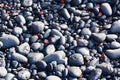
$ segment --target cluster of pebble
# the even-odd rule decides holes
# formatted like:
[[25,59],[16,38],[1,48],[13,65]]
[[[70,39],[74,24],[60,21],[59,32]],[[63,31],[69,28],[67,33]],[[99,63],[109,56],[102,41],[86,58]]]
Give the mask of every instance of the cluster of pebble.
[[0,80],[120,80],[120,0],[0,0]]

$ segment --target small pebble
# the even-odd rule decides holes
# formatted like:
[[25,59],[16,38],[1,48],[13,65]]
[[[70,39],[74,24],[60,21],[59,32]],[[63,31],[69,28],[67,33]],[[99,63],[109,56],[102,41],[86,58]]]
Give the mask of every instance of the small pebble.
[[71,3],[73,6],[81,5],[79,4],[82,3],[82,0],[72,0]]
[[113,21],[112,26],[110,30],[112,33],[120,33],[119,28],[120,30],[120,20],[114,22]]
[[16,27],[13,29],[13,33],[16,35],[18,35],[22,34],[23,31],[22,28],[18,27]]
[[35,52],[36,51],[41,47],[41,44],[38,42],[35,43],[34,42],[31,46],[31,50],[32,48]]
[[64,7],[61,11],[62,16],[66,19],[70,19],[70,15],[67,9],[65,8]]
[[53,79],[57,80],[61,80],[58,76],[50,75],[51,76],[47,76],[45,80],[55,80]]
[[20,25],[24,25],[26,22],[26,21],[23,15],[18,15],[17,17],[16,15],[16,20]]
[[83,55],[90,55],[89,49],[85,47],[79,47],[77,50],[77,52]]
[[51,54],[55,52],[55,46],[53,44],[49,44],[46,48],[45,52],[46,50],[46,54]]
[[14,80],[12,79],[16,76],[15,75],[11,73],[7,73],[6,77],[5,75],[5,80]]
[[30,78],[31,74],[28,70],[22,70],[18,72],[18,78],[24,80],[26,80]]
[[120,43],[115,41],[114,41],[112,42],[111,42],[110,46],[113,50],[114,49],[120,48]]
[[22,3],[23,6],[28,7],[32,5],[33,4],[33,0],[23,0]]
[[7,75],[7,71],[5,67],[0,67],[0,78],[5,77]]

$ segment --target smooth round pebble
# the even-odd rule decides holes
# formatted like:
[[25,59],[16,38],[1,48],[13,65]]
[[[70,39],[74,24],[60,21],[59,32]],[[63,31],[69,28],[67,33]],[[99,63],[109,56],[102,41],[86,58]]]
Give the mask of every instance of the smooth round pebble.
[[45,52],[46,50],[46,54],[51,54],[55,52],[55,46],[53,44],[49,44],[46,48]]
[[112,23],[112,27],[110,29],[111,32],[114,33],[120,33],[120,20],[119,20],[117,21],[116,21]]
[[22,34],[23,31],[22,28],[18,27],[16,27],[13,29],[13,33],[16,35],[18,35]]
[[32,48],[35,52],[36,51],[41,47],[41,44],[38,42],[35,43],[34,42],[31,46],[31,50]]
[[113,50],[114,49],[120,48],[120,43],[115,41],[114,41],[112,42],[111,42],[110,46]]
[[11,73],[7,73],[6,77],[5,75],[5,80],[14,80],[12,79],[16,76],[15,75]]
[[5,77],[7,75],[7,71],[5,67],[0,67],[0,77]]
[[83,55],[90,55],[89,49],[86,47],[78,47],[77,50],[77,52]]
[[26,21],[23,15],[18,15],[17,17],[16,15],[16,20],[20,25],[24,25],[26,22]]
[[27,7],[32,6],[33,2],[33,0],[23,0],[22,3],[23,6]]
[[62,24],[60,25],[61,29],[67,29],[69,27],[65,24]]

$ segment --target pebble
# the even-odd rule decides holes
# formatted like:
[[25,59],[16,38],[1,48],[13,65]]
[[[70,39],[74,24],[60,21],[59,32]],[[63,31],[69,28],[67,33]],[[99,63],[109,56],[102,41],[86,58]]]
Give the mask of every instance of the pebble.
[[16,36],[12,35],[4,34],[1,38],[0,36],[0,40],[3,44],[3,47],[1,47],[5,49],[9,48],[14,47],[18,45],[19,45],[20,41],[19,40]]
[[35,21],[35,23],[34,21],[30,27],[30,32],[33,34],[37,34],[43,31],[45,26],[45,24],[43,22],[39,21]]
[[26,80],[30,78],[31,74],[28,70],[22,70],[18,72],[18,78],[24,80]]
[[30,38],[30,42],[33,43],[34,43],[38,40],[38,36],[34,35],[36,36],[31,36]]
[[79,47],[84,47],[88,46],[88,41],[85,39],[79,39],[78,38],[77,43]]
[[63,46],[66,42],[66,38],[67,37],[64,36],[60,37],[60,44],[63,44]]
[[61,80],[58,76],[52,75],[48,76],[47,76],[45,80],[55,80],[53,79],[57,80]]
[[82,3],[82,0],[72,0],[71,3],[73,6],[81,5],[79,4]]
[[98,80],[98,77],[99,79],[102,73],[102,70],[98,68],[99,69],[92,70],[88,78],[88,80]]
[[56,67],[56,71],[58,71],[62,72],[65,68],[66,67],[62,64],[58,64]]
[[14,80],[12,79],[16,76],[15,75],[11,73],[7,73],[6,77],[5,75],[5,80]]
[[82,74],[82,72],[80,68],[75,66],[70,67],[68,68],[68,72],[71,77],[80,77]]
[[120,43],[115,41],[114,41],[112,42],[111,42],[110,46],[113,50],[114,49],[120,48]]
[[46,50],[46,54],[51,54],[55,52],[55,50],[56,50],[54,45],[52,44],[50,44],[46,47],[45,52]]
[[77,50],[77,52],[83,55],[90,55],[89,49],[86,47],[79,47]]
[[85,36],[86,35],[90,36],[91,34],[91,32],[89,28],[83,28],[81,32],[81,34]]
[[18,15],[17,17],[16,15],[16,20],[20,25],[24,25],[26,22],[26,21],[23,15]]
[[103,42],[106,38],[106,34],[104,33],[92,33],[91,38],[92,36],[93,40],[95,40],[97,42]]
[[68,29],[68,25],[66,24],[62,24],[60,25],[61,29],[65,29],[63,30]]
[[5,67],[6,66],[5,57],[4,56],[0,56],[0,67]]
[[31,46],[31,50],[32,48],[35,52],[36,51],[41,47],[41,44],[38,42],[35,43],[34,42]]
[[36,62],[36,64],[39,70],[45,70],[47,66],[47,63],[45,61],[41,60],[41,61]]
[[117,39],[119,37],[115,34],[110,34],[106,35],[106,40],[109,41],[113,41]]
[[13,29],[13,33],[16,35],[18,35],[22,34],[23,31],[22,28],[18,27],[16,27]]
[[69,57],[69,64],[73,66],[80,66],[84,64],[83,56],[81,54],[77,53],[73,54]]
[[27,55],[29,62],[30,63],[35,63],[42,60],[44,57],[43,53],[38,53],[32,52]]
[[103,13],[108,16],[112,15],[112,10],[110,5],[108,4],[110,3],[102,3],[101,5],[101,9],[102,13]]
[[116,59],[120,58],[120,49],[108,49],[107,51],[106,49],[105,56],[106,54],[108,58],[109,57],[111,59]]
[[26,42],[23,43],[17,47],[19,53],[25,55],[29,54],[30,50],[30,45]]
[[103,63],[97,65],[96,67],[101,69],[102,70],[102,74],[107,75],[112,73],[113,72],[113,68],[111,64],[103,62]]
[[43,72],[38,72],[38,76],[43,79],[45,79],[47,76],[46,72],[45,72],[41,71]]
[[110,29],[111,32],[114,33],[120,33],[119,28],[120,30],[120,20],[119,20],[117,21],[116,21],[112,23],[112,27]]
[[18,53],[13,53],[12,55],[12,59],[13,59],[19,62],[28,62],[28,61],[27,57],[24,56]]
[[51,34],[54,35],[62,37],[63,36],[61,32],[56,29],[52,29]]
[[70,19],[70,15],[67,9],[65,8],[64,7],[61,11],[62,16],[66,19]]
[[7,75],[7,71],[5,67],[0,67],[0,78],[2,78],[6,76]]
[[44,38],[48,38],[50,36],[51,30],[52,29],[48,29],[44,34],[43,36]]
[[23,6],[27,7],[32,6],[33,2],[33,0],[23,0],[22,3]]

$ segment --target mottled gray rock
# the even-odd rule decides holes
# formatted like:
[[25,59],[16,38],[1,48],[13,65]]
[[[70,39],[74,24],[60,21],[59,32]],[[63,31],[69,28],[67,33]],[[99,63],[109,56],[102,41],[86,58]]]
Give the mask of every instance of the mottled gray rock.
[[77,52],[83,55],[90,55],[89,49],[86,47],[79,47],[78,49],[77,47]]
[[66,19],[70,19],[70,15],[67,9],[65,8],[64,7],[61,11],[62,16]]
[[103,13],[108,16],[112,15],[112,10],[110,5],[108,4],[110,3],[102,3],[101,6],[102,13]]
[[23,0],[22,3],[23,6],[27,7],[32,6],[33,2],[33,0]]
[[27,57],[24,56],[18,53],[13,53],[12,55],[12,59],[13,59],[19,62],[28,62],[28,61]]
[[112,42],[111,42],[110,46],[113,50],[114,49],[120,48],[120,43],[115,41],[114,41]]
[[45,27],[43,22],[39,21],[35,21],[35,23],[34,21],[30,27],[30,32],[34,34],[36,34],[42,32],[44,28]]
[[82,72],[80,68],[78,67],[73,66],[68,68],[69,75],[71,75],[73,77],[80,77],[82,74]]
[[103,42],[106,38],[106,34],[104,33],[92,33],[91,37],[93,37],[91,38],[97,42]]
[[51,54],[55,52],[55,46],[52,44],[50,44],[46,47],[45,52],[46,50],[46,54]]
[[18,48],[18,52],[21,54],[25,55],[29,54],[30,50],[30,47],[28,43],[26,41],[24,44],[23,42],[20,46],[16,47]]
[[26,22],[26,21],[23,15],[18,15],[17,17],[16,15],[16,20],[20,25],[24,25]]
[[29,53],[27,57],[28,57],[29,63],[35,63],[42,60],[44,57],[43,53],[39,53],[31,52],[33,53]]
[[23,31],[22,28],[18,27],[16,27],[13,29],[13,33],[16,35],[18,35],[22,34]]
[[16,36],[12,35],[4,34],[1,38],[0,36],[0,40],[3,44],[3,47],[1,48],[8,49],[6,48],[17,47],[15,46],[19,45],[19,43],[20,43],[18,38]]
[[47,76],[45,80],[55,80],[53,79],[57,80],[61,80],[58,76],[52,75],[48,76]]
[[7,73],[6,77],[5,75],[5,80],[14,80],[12,79],[16,76],[15,75],[11,73]]
[[18,78],[24,80],[26,80],[30,78],[31,74],[28,70],[22,70],[18,72]]
[[83,56],[81,54],[77,53],[73,54],[69,57],[69,61],[68,59],[70,65],[76,66],[80,66],[84,64]]
[[120,49],[108,49],[108,51],[107,49],[105,53],[107,56],[108,57],[112,59],[115,59],[120,58]]
[[102,74],[107,75],[112,73],[113,72],[113,68],[111,64],[107,63],[103,63],[105,62],[102,63],[97,65],[96,67],[101,69],[102,70]]
[[7,71],[5,67],[0,67],[0,78],[3,77],[5,77],[7,75]]
[[120,20],[113,22],[112,26],[110,30],[112,33],[120,33]]

